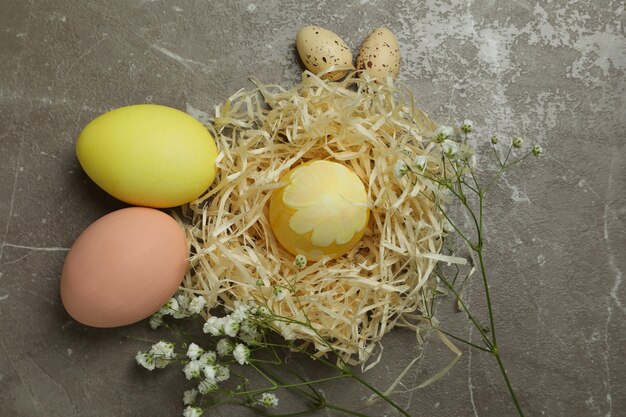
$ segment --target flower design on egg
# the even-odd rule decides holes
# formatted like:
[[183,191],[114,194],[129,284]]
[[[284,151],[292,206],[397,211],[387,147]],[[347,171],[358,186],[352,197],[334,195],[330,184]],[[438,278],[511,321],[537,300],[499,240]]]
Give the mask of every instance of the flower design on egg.
[[334,242],[340,245],[349,242],[365,225],[367,214],[366,210],[367,196],[361,182],[357,176],[342,165],[326,161],[317,161],[301,168],[292,174],[290,183],[283,192],[283,200],[287,207],[296,209],[296,213],[290,218],[289,225],[292,230],[301,235],[312,231],[311,242],[317,246],[328,246]]
[[326,256],[335,257],[345,253],[355,245],[361,237],[367,224],[369,215],[366,190],[362,182],[354,172],[342,164],[323,160],[301,165],[288,173],[284,178],[288,183],[273,200],[270,206],[270,216],[273,229],[277,238],[286,249],[295,254],[302,254],[313,260]]

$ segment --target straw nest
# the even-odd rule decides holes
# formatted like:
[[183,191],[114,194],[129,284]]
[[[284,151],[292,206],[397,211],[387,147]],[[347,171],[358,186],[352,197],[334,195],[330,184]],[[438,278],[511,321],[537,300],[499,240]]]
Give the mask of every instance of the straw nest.
[[[300,321],[308,319],[315,330],[287,321],[276,321],[273,327],[287,339],[312,343],[321,355],[331,350],[321,338],[332,343],[332,348],[342,359],[352,363],[365,363],[383,335],[396,325],[418,327],[402,315],[419,316],[435,286],[429,276],[440,255],[445,219],[432,200],[439,198],[437,184],[414,175],[395,177],[394,168],[399,160],[410,164],[419,154],[427,158],[429,171],[437,172],[441,158],[437,145],[424,139],[436,126],[416,107],[408,89],[400,90],[389,80],[380,83],[354,73],[341,82],[329,82],[305,71],[301,83],[289,89],[253,81],[257,88],[247,91],[241,90],[216,109],[211,130],[220,150],[217,161],[218,177],[208,193],[184,208],[183,214],[188,217],[185,227],[191,246],[191,269],[183,284],[186,290],[206,296],[209,308],[219,305],[232,308],[235,300],[265,304],[277,315]],[[278,182],[282,174],[302,162],[322,159],[334,160],[351,167],[366,185],[371,212],[366,232],[359,244],[345,256],[331,261],[322,260],[298,270],[294,263],[294,257],[280,246],[270,228],[267,207],[272,191],[284,185]],[[279,301],[274,295],[275,288],[281,288],[286,296]]]

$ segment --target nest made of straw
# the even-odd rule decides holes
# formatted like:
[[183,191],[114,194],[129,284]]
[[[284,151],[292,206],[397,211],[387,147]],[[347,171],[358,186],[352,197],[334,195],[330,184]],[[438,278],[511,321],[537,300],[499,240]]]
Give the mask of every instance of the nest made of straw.
[[[410,92],[398,90],[390,79],[382,83],[354,73],[341,82],[327,82],[306,71],[300,84],[288,89],[255,81],[256,88],[248,91],[241,90],[216,109],[211,130],[221,151],[217,159],[218,177],[208,193],[184,208],[191,221],[185,226],[191,245],[191,269],[182,285],[188,290],[206,297],[208,306],[223,305],[231,309],[235,300],[265,304],[277,315],[302,321],[307,317],[315,330],[286,321],[276,321],[273,327],[287,339],[313,343],[320,355],[330,350],[321,338],[332,343],[333,350],[344,360],[354,363],[365,363],[384,334],[402,321],[403,313],[424,312],[425,295],[436,288],[429,276],[440,256],[445,219],[435,203],[439,197],[437,184],[417,176],[394,176],[394,167],[400,159],[408,164],[420,154],[428,159],[430,172],[437,172],[441,159],[436,146],[422,137],[436,127],[414,104]],[[361,241],[350,253],[336,260],[315,262],[300,270],[294,264],[294,256],[283,249],[273,235],[268,218],[267,205],[273,190],[283,185],[278,182],[282,174],[298,164],[319,158],[341,162],[353,169],[366,186],[371,211],[369,224]],[[272,291],[277,287],[286,290],[286,298],[278,300]]]

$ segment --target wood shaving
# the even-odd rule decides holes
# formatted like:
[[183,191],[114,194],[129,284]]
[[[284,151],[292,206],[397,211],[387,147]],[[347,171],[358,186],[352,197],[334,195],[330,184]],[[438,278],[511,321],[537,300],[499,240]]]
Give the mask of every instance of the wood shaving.
[[[212,188],[202,197],[183,208],[184,225],[190,244],[191,268],[183,283],[185,290],[206,296],[209,308],[220,304],[232,310],[235,300],[265,304],[276,314],[298,321],[309,320],[314,331],[305,326],[277,320],[273,327],[288,340],[299,340],[313,345],[320,356],[332,350],[322,339],[332,342],[332,349],[344,362],[364,364],[372,355],[383,336],[397,324],[417,329],[419,324],[401,319],[403,314],[420,315],[437,285],[431,273],[438,260],[451,261],[440,255],[445,219],[434,202],[443,197],[437,184],[415,175],[395,177],[394,166],[400,159],[410,165],[415,157],[422,155],[428,158],[430,172],[439,172],[441,156],[437,147],[424,138],[432,135],[436,125],[416,106],[409,90],[396,88],[391,79],[381,82],[351,73],[342,83],[325,81],[307,71],[299,84],[289,89],[276,85],[266,85],[253,79],[256,89],[238,91],[216,109],[210,129],[220,150],[217,162],[218,175]],[[301,270],[294,265],[294,256],[280,246],[270,228],[267,205],[273,190],[282,186],[278,179],[291,168],[307,161],[322,159],[337,161],[353,169],[366,186],[371,211],[369,224],[360,243],[346,255],[335,260],[311,263]],[[274,295],[274,288],[281,288],[286,296],[278,301]]]

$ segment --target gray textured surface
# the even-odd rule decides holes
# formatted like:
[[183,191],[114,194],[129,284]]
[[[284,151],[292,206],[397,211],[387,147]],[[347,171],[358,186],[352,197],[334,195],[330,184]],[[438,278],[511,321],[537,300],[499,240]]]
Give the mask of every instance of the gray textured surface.
[[[59,299],[59,276],[66,250],[87,225],[122,204],[107,196],[85,177],[74,156],[75,137],[88,121],[107,110],[133,103],[157,103],[179,108],[201,118],[234,91],[250,85],[248,77],[253,74],[263,81],[291,85],[300,77],[294,49],[295,33],[304,24],[317,24],[337,32],[354,50],[371,29],[384,24],[399,36],[404,63],[400,78],[414,90],[419,104],[437,120],[450,123],[469,117],[477,123],[481,137],[520,135],[543,146],[547,155],[507,176],[492,196],[487,216],[488,256],[503,353],[527,416],[626,416],[626,333],[625,236],[626,44],[623,1],[438,1],[282,2],[136,1],[86,2],[1,0],[0,7],[0,335],[0,416],[180,416],[183,381],[177,371],[147,374],[132,363],[134,353],[155,337],[144,323],[113,330],[89,329],[75,323],[65,313]],[[394,397],[415,416],[494,416],[515,415],[493,362],[479,352],[466,352],[455,369],[437,384]],[[410,335],[396,330],[387,336],[384,361],[369,377],[381,388],[418,352]],[[428,342],[418,368],[407,376],[406,389],[419,384],[451,357],[434,341]],[[342,399],[361,407],[363,394],[342,384],[334,388]],[[459,324],[451,306],[444,303],[441,311],[454,329],[471,338],[469,326]],[[481,309],[479,286],[469,289],[470,303]],[[369,411],[373,415],[395,415],[380,405]]]

